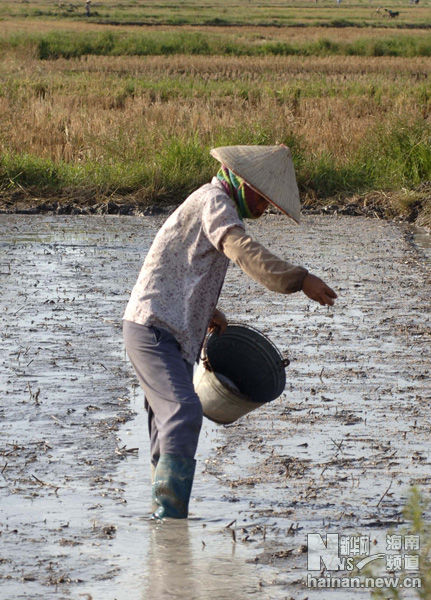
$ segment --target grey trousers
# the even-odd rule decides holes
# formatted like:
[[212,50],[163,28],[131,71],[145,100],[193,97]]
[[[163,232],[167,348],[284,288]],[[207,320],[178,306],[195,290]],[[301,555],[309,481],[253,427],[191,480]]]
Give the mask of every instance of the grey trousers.
[[182,358],[179,345],[174,336],[164,329],[138,324],[123,320],[123,333],[126,351],[138,377],[139,382],[145,393],[145,405],[148,412],[148,424],[151,452],[151,463],[156,466],[160,455],[165,453],[193,458],[196,452],[203,416],[202,407],[193,385],[193,366]]

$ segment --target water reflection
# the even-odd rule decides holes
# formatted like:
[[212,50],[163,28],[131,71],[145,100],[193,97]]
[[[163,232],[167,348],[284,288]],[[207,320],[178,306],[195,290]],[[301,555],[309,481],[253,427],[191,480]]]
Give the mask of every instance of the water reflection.
[[[197,469],[191,498],[189,520],[150,521],[151,490],[149,460],[149,445],[146,427],[146,413],[140,388],[134,388],[130,393],[132,407],[136,414],[133,420],[126,422],[119,432],[120,445],[139,448],[139,453],[130,455],[127,460],[119,463],[117,471],[118,479],[124,483],[126,504],[114,518],[119,524],[117,533],[111,542],[111,555],[121,557],[121,571],[115,585],[115,600],[125,600],[129,598],[162,600],[169,599],[203,600],[216,598],[220,600],[243,600],[247,595],[245,591],[252,593],[258,589],[258,578],[255,572],[255,566],[245,561],[255,555],[246,545],[233,542],[231,530],[225,527],[231,519],[226,510],[226,502],[221,498],[223,491],[219,481],[203,472],[205,461],[212,449],[216,447],[220,429],[205,419],[202,429],[197,456]],[[236,517],[241,503],[243,510],[249,504],[237,502],[234,507]]]
[[431,261],[431,233],[423,228],[412,228],[413,232],[413,240],[417,247],[421,249],[428,261]]
[[[162,600],[185,598],[189,600],[212,600],[216,597],[220,600],[239,600],[244,598],[246,594],[257,590],[257,581],[250,577],[250,566],[244,560],[235,558],[235,545],[225,537],[222,547],[207,549],[206,543],[199,534],[198,527],[202,527],[201,523],[185,520],[167,520],[161,523],[154,523],[150,535],[150,545],[148,553],[148,562],[145,566],[148,576],[146,588],[141,595],[142,600],[149,598],[156,598]],[[216,547],[220,545],[214,539]]]
[[157,598],[161,600],[182,597],[194,598],[199,596],[198,582],[191,566],[193,562],[189,525],[187,521],[171,522],[154,525],[150,535],[148,588],[141,598]]

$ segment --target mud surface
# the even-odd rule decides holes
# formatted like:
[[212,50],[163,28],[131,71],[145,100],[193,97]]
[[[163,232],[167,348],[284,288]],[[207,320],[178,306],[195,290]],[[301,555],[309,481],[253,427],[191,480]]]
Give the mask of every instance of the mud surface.
[[[226,428],[204,422],[189,521],[157,525],[149,520],[150,494],[146,425],[141,393],[123,353],[120,319],[145,252],[164,217],[113,217],[1,215],[0,224],[1,335],[0,340],[0,599],[152,599],[347,598],[344,590],[312,590],[303,585],[307,574],[306,534],[313,532],[361,533],[377,540],[404,522],[402,510],[410,486],[416,484],[429,496],[431,484],[430,455],[430,293],[428,236],[419,233],[420,250],[408,230],[386,222],[358,217],[307,216],[299,228],[272,214],[249,227],[253,234],[276,252],[324,277],[340,294],[334,309],[321,308],[299,294],[284,298],[260,288],[236,267],[230,268],[219,304],[232,320],[252,324],[267,334],[290,359],[285,392],[279,399]],[[349,590],[348,597],[370,597],[366,590]]]

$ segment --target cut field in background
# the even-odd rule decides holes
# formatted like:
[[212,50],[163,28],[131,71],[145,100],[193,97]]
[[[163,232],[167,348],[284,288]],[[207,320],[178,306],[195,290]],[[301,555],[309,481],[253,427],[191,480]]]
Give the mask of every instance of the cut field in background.
[[[278,27],[166,26],[146,27],[101,25],[89,20],[58,19],[52,14],[39,18],[6,18],[2,23],[0,71],[0,108],[2,116],[0,131],[0,178],[3,196],[28,201],[35,195],[74,199],[85,204],[106,202],[113,197],[140,207],[159,202],[174,203],[213,174],[216,165],[207,152],[212,146],[226,144],[268,144],[284,142],[292,148],[302,197],[309,203],[318,204],[367,196],[393,211],[413,216],[428,201],[431,176],[430,116],[431,33],[425,29],[398,30],[399,23],[385,21],[385,27]],[[319,15],[340,7],[322,2],[266,6],[266,10],[316,10]],[[42,5],[54,11],[59,3],[10,3],[15,13]],[[355,16],[374,7],[366,3],[347,7]],[[107,2],[104,8],[115,11],[113,3]],[[419,7],[402,5],[412,12]],[[137,1],[136,7],[144,11],[145,6]]]
[[[362,27],[384,25],[400,27],[430,27],[429,6],[429,0],[420,0],[417,4],[408,0],[391,0],[387,3],[376,0],[370,2],[342,0],[339,5],[335,0],[291,0],[287,2],[280,0],[273,0],[269,3],[263,3],[259,0],[238,0],[229,3],[210,0],[191,0],[175,4],[168,0],[134,0],[124,3],[113,0],[92,0],[90,10],[90,16],[86,15],[86,0],[3,0],[0,6],[0,17],[8,18],[43,19],[66,19],[70,21],[87,21],[104,24],[167,25],[211,25],[220,26],[229,25],[288,26],[292,25],[309,26],[317,25],[322,26],[334,25],[341,27],[351,24]],[[388,13],[377,8],[387,8],[392,11],[392,16]]]

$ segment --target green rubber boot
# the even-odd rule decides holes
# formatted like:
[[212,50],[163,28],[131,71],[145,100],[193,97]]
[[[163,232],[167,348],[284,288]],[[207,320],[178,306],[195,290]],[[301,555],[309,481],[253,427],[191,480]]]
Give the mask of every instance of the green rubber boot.
[[[155,474],[156,466],[154,466],[151,462],[151,486],[153,486],[155,478]],[[154,498],[152,501],[151,511],[152,513],[156,511],[159,505],[154,502]]]
[[155,472],[154,481],[152,485],[152,495],[153,505],[159,506],[153,513],[152,518],[161,519],[167,517],[179,519],[187,518],[188,514],[188,507],[194,476],[196,462],[194,459],[170,454],[162,454],[159,459]]

